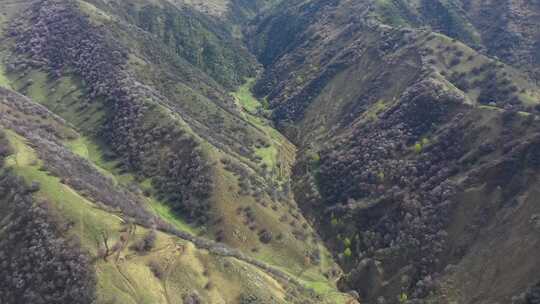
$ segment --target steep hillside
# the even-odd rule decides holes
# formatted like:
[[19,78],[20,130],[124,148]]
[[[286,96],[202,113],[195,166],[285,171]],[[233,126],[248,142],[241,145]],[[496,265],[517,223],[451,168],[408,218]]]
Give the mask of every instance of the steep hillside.
[[540,207],[538,203],[540,174],[540,114],[538,1],[384,0],[211,0],[40,0],[20,1],[0,0],[0,274],[7,279],[0,283],[0,303],[310,303],[537,303],[540,283]]
[[[349,297],[337,291],[336,284],[340,271],[315,232],[300,212],[289,189],[290,171],[295,159],[295,147],[272,127],[262,113],[263,107],[249,92],[249,83],[234,94],[228,94],[232,86],[253,70],[253,58],[240,56],[241,62],[234,61],[242,52],[228,33],[218,30],[219,21],[188,10],[163,9],[154,2],[140,3],[139,13],[107,3],[76,1],[37,1],[29,3],[2,3],[10,9],[6,15],[5,32],[1,48],[3,85],[12,88],[46,107],[64,120],[64,124],[78,134],[61,143],[75,152],[73,163],[86,158],[97,171],[93,173],[87,168],[73,169],[56,158],[48,146],[33,147],[48,170],[65,177],[62,181],[78,191],[85,185],[85,201],[75,209],[83,208],[88,201],[114,207],[104,209],[99,216],[114,230],[94,233],[97,239],[110,239],[111,244],[120,244],[114,254],[130,256],[134,251],[116,241],[122,233],[132,231],[137,226],[118,228],[133,219],[142,233],[154,227],[163,232],[163,248],[170,248],[172,234],[196,244],[196,257],[183,262],[196,268],[209,263],[218,268],[217,261],[208,261],[197,252],[207,250],[219,256],[231,256],[258,269],[261,280],[278,280],[276,290],[243,282],[247,277],[227,281],[228,275],[221,275],[223,282],[205,290],[189,285],[180,277],[170,296],[180,300],[183,293],[193,291],[212,302],[241,302],[241,294],[253,289],[255,299],[277,298],[290,303],[307,300],[340,303]],[[202,39],[195,42],[214,44],[222,61],[216,62],[212,54],[201,52],[201,62],[194,62],[176,45],[182,45],[186,50],[195,51],[199,47],[186,45],[184,40],[166,43],[163,28],[143,27],[141,13],[155,12],[171,16],[180,23],[193,18],[195,32],[185,32],[187,39]],[[120,274],[97,270],[98,295],[108,299],[121,289],[117,302],[165,301],[158,286],[142,292],[143,284],[132,286],[140,278],[127,276],[132,285],[110,287],[108,283]],[[114,178],[112,184],[123,189],[116,195],[112,189],[100,193],[97,189],[108,189],[112,187],[94,173]],[[130,267],[147,271],[148,258],[134,260]],[[222,68],[227,60],[234,63],[228,70],[214,74],[208,63]],[[115,208],[120,208],[123,220],[116,221]],[[180,276],[189,273],[180,271],[180,265],[173,268]],[[77,198],[68,196],[66,203]],[[158,232],[156,243],[162,239]],[[236,249],[229,250],[222,243]],[[157,262],[164,263],[157,254]],[[197,282],[205,282],[204,275]]]
[[539,63],[538,48],[540,41],[540,4],[536,1],[475,1],[451,0],[421,1],[399,1],[374,1],[375,18],[396,26],[428,26],[436,31],[460,40],[477,49],[482,49],[491,55],[496,56],[505,62],[518,66],[538,80]]
[[[223,245],[202,239],[180,229],[190,229],[179,223],[168,223],[158,217],[151,198],[145,197],[135,189],[125,187],[118,176],[105,171],[94,163],[77,155],[67,148],[81,136],[44,108],[15,93],[0,88],[3,159],[2,197],[3,223],[3,241],[7,247],[17,251],[2,252],[5,263],[0,270],[10,279],[5,281],[0,294],[2,302],[11,303],[24,299],[37,303],[90,303],[94,297],[100,303],[185,303],[188,298],[211,303],[240,301],[251,298],[280,303],[294,302],[311,296],[293,279],[283,272],[261,263]],[[46,282],[53,281],[68,287],[59,294],[54,290],[60,286],[47,286],[35,281],[28,281],[28,277],[37,277]],[[42,267],[53,267],[59,270],[41,278],[45,270],[33,265],[39,261]],[[25,238],[28,233],[29,244],[18,242],[17,237]],[[92,276],[95,270],[97,289],[93,285]],[[33,213],[23,213],[28,207]],[[21,197],[11,201],[10,197]],[[35,250],[43,246],[42,252]],[[79,253],[80,247],[85,253]]]
[[280,2],[280,0],[209,0],[169,0],[170,3],[178,7],[191,7],[202,13],[225,20],[231,21],[235,24],[242,23],[248,20],[257,14],[267,9]]
[[[299,1],[258,19],[249,34],[253,37],[251,47],[267,68],[255,87],[257,94],[267,97],[275,122],[299,148],[298,160],[293,173],[293,189],[297,200],[305,214],[315,218],[316,226],[346,273],[340,285],[343,290],[357,290],[363,303],[392,303],[420,300],[437,303],[481,303],[508,302],[538,282],[538,251],[539,239],[536,223],[538,207],[534,200],[538,170],[535,165],[538,128],[537,118],[540,90],[525,69],[532,66],[505,58],[511,66],[475,51],[488,40],[460,6],[444,2],[449,20],[440,20],[445,16],[435,2],[391,1]],[[291,18],[284,28],[280,20]]]
[[180,5],[164,1],[132,1],[128,3],[109,1],[89,1],[82,8],[92,13],[98,9],[105,15],[121,19],[131,25],[136,26],[158,39],[164,46],[206,73],[219,83],[230,89],[244,82],[244,78],[254,76],[256,72],[257,64],[251,55],[234,36],[236,34],[234,25],[224,20],[212,18],[187,5]]

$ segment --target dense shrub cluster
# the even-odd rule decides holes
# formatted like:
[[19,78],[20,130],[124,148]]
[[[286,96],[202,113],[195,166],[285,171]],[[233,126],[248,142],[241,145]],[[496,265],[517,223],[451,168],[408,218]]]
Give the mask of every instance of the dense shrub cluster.
[[[526,34],[528,26],[523,26],[515,27],[514,24],[527,24],[526,17],[513,9],[509,9],[509,3],[495,2],[489,6],[483,6],[479,11],[467,10],[470,15],[471,21],[481,34],[487,50],[490,55],[495,55],[503,61],[509,63],[519,65],[523,68],[533,70],[539,68],[531,66],[533,55],[536,49],[534,43],[531,43],[529,34]],[[527,10],[535,10],[531,7],[537,5],[532,1],[527,1],[525,5],[518,11]]]
[[[346,138],[341,138],[321,152],[319,180],[321,191],[327,201],[335,203],[346,203],[348,198],[358,199],[381,193],[387,185],[404,185],[412,181],[404,181],[403,173],[408,173],[404,176],[423,176],[426,169],[418,159],[424,157],[421,152],[426,151],[412,151],[429,145],[429,141],[425,137],[435,124],[439,123],[457,103],[454,96],[446,96],[444,101],[435,95],[444,93],[432,91],[441,88],[433,88],[431,83],[422,83],[409,90],[395,108],[389,110],[375,122],[367,126],[356,129],[354,133]],[[416,152],[410,160],[398,156],[410,154]]]
[[[381,259],[388,259],[388,266],[402,259],[410,261],[416,269],[416,280],[427,275],[437,263],[437,256],[442,251],[446,234],[444,228],[455,187],[448,179],[454,172],[456,160],[463,155],[462,140],[462,130],[464,122],[459,114],[449,121],[450,127],[437,134],[432,133],[435,126],[447,121],[461,103],[460,98],[447,92],[439,85],[430,81],[423,81],[405,92],[398,104],[386,112],[374,122],[356,129],[350,136],[341,139],[321,152],[320,171],[318,177],[319,187],[324,200],[332,206],[331,210],[336,215],[352,214],[358,236],[347,241],[350,255],[350,247],[354,249],[359,260],[375,256]],[[428,141],[428,135],[437,137]]]
[[[86,254],[80,250],[80,246],[76,240],[63,238],[65,226],[61,224],[52,216],[45,203],[37,205],[33,202],[29,191],[22,181],[7,171],[0,176],[0,220],[3,224],[0,233],[0,275],[2,279],[0,283],[0,303],[7,303],[65,304],[72,303],[88,304],[93,303],[95,296],[95,277]],[[0,135],[0,146],[8,145],[4,137]]]
[[160,194],[179,212],[189,211],[190,218],[204,221],[208,205],[207,199],[212,188],[210,170],[196,141],[181,130],[179,126],[173,124],[167,125],[162,122],[170,119],[155,106],[164,97],[148,87],[141,84],[123,69],[128,56],[118,43],[112,40],[100,29],[92,25],[89,20],[78,11],[75,2],[67,1],[42,0],[32,5],[25,18],[30,24],[19,21],[11,26],[10,32],[16,39],[16,53],[29,55],[31,61],[48,67],[52,77],[57,77],[67,72],[73,72],[83,79],[88,96],[95,100],[103,100],[108,110],[107,122],[101,133],[103,138],[108,142],[126,169],[132,170],[146,178],[151,178],[159,187]]

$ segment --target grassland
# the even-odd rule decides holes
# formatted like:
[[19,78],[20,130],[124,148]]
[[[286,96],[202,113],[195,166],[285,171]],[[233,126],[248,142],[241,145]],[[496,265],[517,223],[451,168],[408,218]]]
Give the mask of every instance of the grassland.
[[255,82],[255,78],[248,78],[244,84],[240,86],[237,91],[232,94],[237,100],[242,107],[251,114],[255,114],[260,107],[261,107],[261,103],[252,95],[251,90]]
[[85,136],[81,135],[73,140],[67,141],[65,144],[72,152],[83,158],[88,160],[95,165],[101,173],[107,176],[112,177],[115,182],[126,185],[135,181],[134,176],[128,173],[120,174],[117,170],[117,161],[106,160],[103,154],[104,148],[97,140],[93,140]]
[[49,81],[46,73],[38,70],[31,70],[26,77],[20,77],[17,75],[9,75],[13,88],[18,91],[29,97],[33,100],[45,106],[50,110],[63,118],[80,131],[86,134],[94,134],[99,130],[98,126],[103,122],[105,112],[101,104],[98,100],[91,101],[86,99],[80,89],[81,85],[79,80],[66,76],[54,81]]
[[262,102],[257,99],[253,94],[251,90],[255,82],[255,78],[248,78],[245,83],[238,88],[237,91],[231,93],[239,106],[243,111],[244,118],[263,133],[269,144],[268,146],[263,146],[255,147],[255,154],[260,157],[271,173],[277,173],[275,177],[282,178],[288,174],[281,171],[282,169],[291,165],[295,160],[288,155],[294,155],[296,151],[294,147],[283,135],[273,128],[270,121],[260,115],[261,112],[265,110]]
[[6,76],[5,77],[5,72],[3,67],[4,66],[0,65],[0,85],[1,87],[10,88],[10,83]]
[[6,72],[5,67],[3,63],[4,59],[4,56],[2,52],[0,50],[0,87],[9,88],[11,88],[11,83],[6,74]]

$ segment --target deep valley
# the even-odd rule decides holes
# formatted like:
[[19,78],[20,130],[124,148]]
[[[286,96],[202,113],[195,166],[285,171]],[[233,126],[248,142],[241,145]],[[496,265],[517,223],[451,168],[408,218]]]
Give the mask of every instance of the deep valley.
[[34,0],[22,1],[0,0],[0,278],[0,303],[190,304],[337,303],[489,303],[540,304],[540,2],[532,0],[289,0]]

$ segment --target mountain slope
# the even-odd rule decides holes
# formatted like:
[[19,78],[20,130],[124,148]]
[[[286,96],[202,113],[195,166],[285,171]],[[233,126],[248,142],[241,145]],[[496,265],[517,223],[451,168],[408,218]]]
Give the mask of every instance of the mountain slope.
[[[538,209],[533,199],[538,171],[535,165],[539,88],[526,72],[527,66],[505,58],[516,66],[506,65],[475,51],[482,42],[480,33],[460,8],[449,3],[447,9],[455,24],[429,17],[441,18],[443,13],[428,11],[427,2],[416,8],[408,1],[298,1],[257,20],[252,35],[252,48],[266,67],[264,75],[255,86],[256,93],[267,97],[277,124],[299,148],[298,160],[293,173],[293,187],[297,200],[304,212],[317,219],[316,226],[347,274],[341,282],[342,290],[357,290],[363,302],[374,303],[383,299],[391,303],[420,298],[438,303],[480,303],[507,302],[538,282],[536,254],[538,238],[535,219]],[[444,35],[426,30],[425,26],[452,35],[473,47]],[[284,30],[280,18],[293,18]],[[517,259],[507,258],[512,251]]]
[[387,21],[393,25],[428,26],[436,31],[460,40],[477,49],[482,49],[491,55],[496,56],[505,62],[513,64],[528,72],[533,78],[538,79],[538,58],[537,47],[540,40],[538,18],[540,11],[539,3],[531,1],[446,1],[375,1],[376,10],[382,20]]
[[[185,238],[199,245],[208,246],[204,239],[195,242],[186,229],[236,248],[232,254],[268,271],[288,280],[276,284],[280,286],[276,292],[254,291],[256,298],[286,297],[288,303],[310,298],[333,302],[347,298],[336,290],[336,278],[325,273],[340,273],[315,233],[301,214],[288,190],[290,168],[294,160],[294,147],[263,118],[244,110],[239,102],[251,97],[240,94],[235,99],[211,74],[162,41],[159,33],[146,32],[112,7],[85,2],[37,1],[24,6],[13,7],[12,23],[7,27],[2,49],[6,84],[50,109],[81,135],[64,143],[75,152],[92,162],[98,171],[117,180],[119,186],[137,195],[129,199],[116,195],[105,195],[95,191],[89,192],[90,199],[115,206],[130,201],[145,208],[127,207],[121,211],[122,217],[131,218],[148,229],[157,221],[158,229]],[[114,291],[129,289],[128,295],[121,295],[123,301],[137,293],[134,301],[148,297],[136,286],[117,286],[112,291],[104,280],[111,280],[109,272],[98,272],[98,292],[108,299]],[[234,281],[236,291],[225,297],[225,301],[238,301],[248,285]],[[77,185],[92,175],[78,169],[68,181]],[[113,241],[123,228],[107,232]],[[143,267],[146,259],[135,259],[133,267]],[[54,164],[49,155],[40,155],[46,165]],[[198,290],[203,298],[217,292]],[[104,184],[89,185],[90,189],[103,189]],[[165,301],[155,294],[147,296],[157,301]],[[179,284],[179,288],[191,290],[196,287]],[[228,47],[223,40],[216,40],[224,50]],[[224,284],[215,290],[230,290]],[[183,291],[174,293],[179,300]],[[206,63],[213,58],[204,56]],[[152,288],[148,292],[160,294]],[[135,282],[141,278],[126,279]]]
[[[94,260],[98,282],[97,298],[99,302],[138,303],[142,302],[171,303],[168,297],[181,299],[196,294],[196,298],[231,301],[242,296],[253,295],[261,299],[270,298],[283,302],[286,292],[281,285],[286,276],[276,271],[274,275],[265,272],[265,267],[252,262],[248,258],[214,243],[195,238],[184,232],[179,231],[152,214],[145,197],[132,190],[123,187],[114,176],[104,176],[98,167],[74,154],[62,145],[62,141],[78,135],[45,109],[14,93],[2,90],[2,105],[6,114],[2,115],[2,126],[8,129],[6,136],[12,153],[5,161],[5,167],[32,185],[33,198],[41,203],[36,208],[44,204],[48,209],[41,213],[61,215],[61,227],[65,227],[66,237],[76,237],[82,246]],[[254,278],[268,288],[262,289],[245,281]],[[28,117],[29,122],[22,125],[18,122],[23,115]],[[82,303],[88,303],[88,297],[76,299]],[[186,285],[186,276],[191,276],[191,285]],[[149,248],[138,245],[144,240]],[[243,274],[235,274],[238,268],[243,269]],[[213,286],[218,286],[230,292],[223,294],[221,289]],[[155,232],[152,227],[168,233]],[[56,299],[60,303],[69,299]],[[5,301],[11,301],[9,295]],[[53,302],[45,299],[47,304]]]
[[[0,263],[0,271],[16,278],[2,284],[0,302],[12,302],[25,293],[30,301],[50,303],[513,303],[536,304],[538,291],[539,207],[537,203],[540,93],[536,57],[538,4],[534,1],[393,1],[305,0],[290,1],[42,0],[16,2],[0,0],[0,152],[2,169],[0,242],[17,250],[0,253],[10,263]],[[22,258],[35,241],[44,245],[46,266],[63,270],[45,277],[33,269],[37,257]],[[14,237],[23,225],[30,227],[28,242],[20,242]],[[57,292],[57,283],[77,280],[69,289]],[[34,275],[47,282],[44,289],[28,280]],[[25,216],[20,206],[33,211]]]
[[[63,145],[63,141],[73,148],[80,148],[79,135],[62,120],[45,109],[17,94],[1,89],[2,99],[2,128],[6,132],[3,139],[9,142],[4,167],[5,171],[23,178],[30,190],[23,190],[36,200],[37,213],[42,217],[58,217],[58,225],[67,239],[76,238],[76,247],[81,246],[92,259],[97,276],[97,301],[105,303],[112,302],[131,303],[149,302],[156,303],[171,303],[171,297],[184,302],[187,296],[211,302],[236,301],[243,298],[270,299],[280,302],[288,302],[310,297],[297,281],[285,273],[236,251],[185,232],[185,224],[173,222],[168,223],[160,219],[151,198],[144,197],[137,189],[124,187],[119,177],[76,155]],[[14,220],[22,214],[7,200],[3,205],[9,223],[16,229]],[[67,267],[90,268],[81,262],[66,260]],[[17,295],[3,294],[2,298],[9,302]],[[81,303],[89,303],[89,297],[76,298]],[[8,256],[8,260],[17,261],[18,256]],[[18,287],[28,292],[31,285]],[[62,303],[71,298],[53,300]],[[41,296],[47,295],[42,291],[34,291]],[[91,284],[93,280],[85,279],[87,284]],[[17,233],[9,229],[4,233]],[[9,273],[11,269],[1,269]]]

